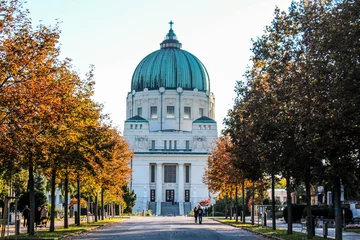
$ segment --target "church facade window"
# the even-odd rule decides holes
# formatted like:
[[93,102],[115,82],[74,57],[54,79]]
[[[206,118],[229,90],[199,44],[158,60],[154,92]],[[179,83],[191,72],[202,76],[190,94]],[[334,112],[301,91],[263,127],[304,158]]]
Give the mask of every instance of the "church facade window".
[[137,108],[137,114],[138,116],[142,116],[142,107],[138,107],[140,108]]
[[203,108],[199,108],[199,116],[202,117],[204,116],[204,109]]
[[173,106],[167,106],[167,111],[166,118],[175,118],[175,107]]
[[184,119],[191,119],[191,107],[184,107]]
[[164,182],[167,183],[176,183],[176,165],[165,165],[164,168]]
[[185,165],[185,183],[190,183],[190,165]]
[[149,165],[152,167],[150,167],[151,171],[151,174],[150,172],[151,180],[150,178],[151,182],[151,183],[155,183],[155,165],[153,164]]
[[157,118],[157,107],[155,106],[151,106],[150,109],[150,118],[155,119]]

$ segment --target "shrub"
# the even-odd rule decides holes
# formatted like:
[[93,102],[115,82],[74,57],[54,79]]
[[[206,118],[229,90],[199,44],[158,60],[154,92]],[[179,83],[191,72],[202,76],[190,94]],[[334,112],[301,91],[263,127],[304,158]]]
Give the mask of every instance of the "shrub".
[[[333,207],[334,206],[330,206],[324,205],[326,206],[311,206],[312,211],[312,215],[316,217],[322,217],[326,219],[335,219],[335,213]],[[352,211],[351,210],[346,208],[342,208],[341,210],[342,214],[345,209],[345,222],[346,224],[350,223],[353,217]],[[303,216],[305,217],[307,216],[306,207],[303,211]],[[342,220],[343,218],[343,213],[342,215]]]
[[153,216],[152,212],[149,208],[149,211],[148,209],[145,215],[148,216]]
[[[332,208],[326,205],[324,206],[311,206],[312,214],[313,216],[317,217],[324,217],[326,219],[333,219],[334,217],[332,213]],[[303,216],[306,217],[307,215],[307,207],[305,207],[303,211]]]
[[189,216],[194,217],[194,211],[192,209],[189,214]]
[[[34,191],[35,201],[35,208],[39,207],[37,206],[42,206],[46,204],[47,204],[47,199],[44,193],[36,190]],[[29,191],[25,192],[20,196],[20,197],[18,201],[18,208],[21,212],[24,208],[26,204],[27,205],[30,207],[30,199],[29,195],[30,195]]]
[[[304,205],[299,205],[293,204],[292,207],[292,222],[295,222],[300,221],[303,215],[303,212],[306,206]],[[287,224],[288,222],[288,217],[287,206],[286,206],[283,211],[283,216],[286,222]]]

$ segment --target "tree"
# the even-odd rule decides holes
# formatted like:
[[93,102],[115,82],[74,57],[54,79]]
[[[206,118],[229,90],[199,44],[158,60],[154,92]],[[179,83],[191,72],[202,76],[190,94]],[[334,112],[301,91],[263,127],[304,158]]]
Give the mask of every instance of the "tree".
[[123,186],[123,198],[126,205],[124,211],[124,213],[128,213],[131,214],[132,212],[132,208],[134,207],[136,200],[136,195],[132,189],[131,192],[128,186]]
[[[274,172],[280,173],[286,178],[288,192],[301,181],[305,181],[308,203],[310,206],[310,185],[319,182],[319,176],[333,181],[335,188],[335,209],[340,209],[339,193],[340,183],[349,183],[353,181],[359,168],[358,151],[358,137],[359,113],[355,110],[359,103],[359,62],[355,59],[359,58],[358,38],[359,34],[358,19],[359,5],[356,1],[302,1],[292,3],[288,14],[275,9],[275,16],[271,25],[267,27],[264,35],[254,41],[253,49],[252,66],[246,74],[247,82],[245,87],[240,82],[236,88],[238,96],[226,122],[229,127],[228,131],[233,138],[234,145],[244,161],[242,165],[249,163],[247,167],[269,169],[272,176]],[[341,229],[340,212],[337,211],[336,239],[341,239]],[[309,217],[308,222],[308,238],[312,238],[311,222]],[[299,168],[299,161],[304,171],[293,171]]]

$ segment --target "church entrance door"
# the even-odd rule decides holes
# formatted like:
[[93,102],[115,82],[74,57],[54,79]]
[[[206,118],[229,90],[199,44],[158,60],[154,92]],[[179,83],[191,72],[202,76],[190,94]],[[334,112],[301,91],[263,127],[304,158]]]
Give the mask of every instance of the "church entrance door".
[[173,202],[174,200],[174,190],[166,190],[166,202]]

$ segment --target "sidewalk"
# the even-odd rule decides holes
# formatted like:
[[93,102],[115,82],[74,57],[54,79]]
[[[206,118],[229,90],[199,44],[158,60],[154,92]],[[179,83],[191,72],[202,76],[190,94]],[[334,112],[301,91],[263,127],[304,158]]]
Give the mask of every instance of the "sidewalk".
[[[13,224],[8,225],[10,226],[6,226],[5,231],[5,236],[15,235],[15,225]],[[63,227],[64,225],[64,220],[62,219],[60,220],[55,220],[55,229],[58,227]],[[27,227],[24,227],[23,224],[23,219],[21,219],[20,229],[20,233],[26,233],[27,231]],[[48,229],[49,229],[50,225],[50,220],[45,227],[41,227],[35,228],[35,232],[39,230]],[[74,218],[70,218],[68,219],[69,225],[74,223]]]
[[[343,231],[342,234],[343,240],[359,240],[360,238],[360,234],[352,232]],[[276,228],[278,228],[287,229],[288,225],[285,221],[281,219],[277,219],[276,222]],[[302,231],[301,224],[299,223],[293,223],[293,231],[297,232],[301,232],[305,233],[306,229]],[[335,239],[335,228],[328,228],[328,234],[327,238],[331,239]],[[321,228],[315,228],[315,235],[321,237],[323,237],[323,229]],[[267,219],[267,226],[271,227],[272,225],[272,219]],[[246,219],[247,223],[251,222],[251,218],[250,217],[246,217]],[[257,226],[258,222],[258,220],[256,217],[255,219],[255,223]],[[259,224],[263,226],[263,222],[261,218]]]

